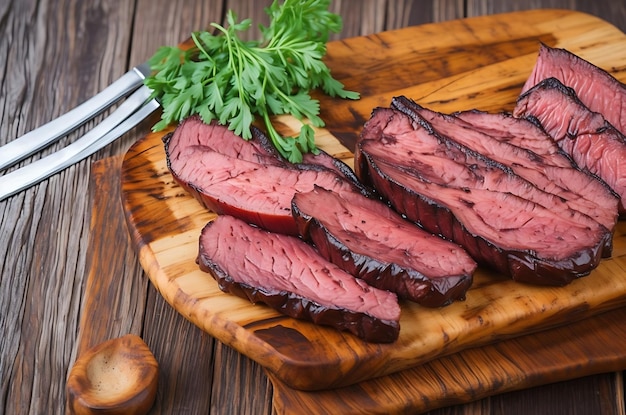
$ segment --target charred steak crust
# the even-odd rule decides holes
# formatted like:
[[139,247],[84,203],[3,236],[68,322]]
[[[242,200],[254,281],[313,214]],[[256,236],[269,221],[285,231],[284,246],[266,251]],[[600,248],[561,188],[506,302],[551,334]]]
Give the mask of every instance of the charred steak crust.
[[[371,185],[387,198],[394,208],[432,233],[439,234],[463,246],[474,259],[520,281],[546,285],[564,285],[581,276],[589,274],[599,263],[603,249],[611,235],[606,228],[578,212],[569,209],[556,213],[537,203],[521,197],[530,191],[543,202],[559,205],[559,200],[550,195],[538,193],[533,187],[502,166],[460,146],[449,138],[438,135],[425,121],[413,118],[397,110],[380,108],[375,110],[363,131],[355,153],[355,166],[358,177],[367,184]],[[418,131],[420,139],[435,140],[437,160],[472,161],[466,166],[449,164],[457,173],[428,163],[429,153],[422,162],[415,158],[421,144],[410,140],[415,138],[411,135],[413,130]],[[501,188],[503,181],[520,187],[518,196],[507,191],[473,188],[473,183],[481,185],[483,175],[495,188]],[[461,180],[469,180],[468,185],[458,184],[454,186],[432,183],[429,178],[438,180],[442,178],[434,167],[442,168],[447,180],[457,181],[456,174],[462,174]],[[536,246],[526,245],[523,235],[534,238]],[[558,242],[562,236],[579,245],[570,247],[568,242]],[[591,241],[582,245],[578,241],[583,235]],[[547,232],[553,226],[558,226],[559,232]],[[563,254],[558,254],[560,249],[566,250]],[[578,219],[587,225],[577,224]],[[503,237],[510,238],[499,241]]]
[[259,303],[265,304],[284,315],[297,319],[310,321],[317,324],[331,327],[341,331],[349,332],[366,341],[374,343],[391,343],[397,340],[399,333],[399,324],[395,322],[384,322],[366,314],[338,308],[326,307],[292,292],[282,291],[284,292],[269,291],[246,284],[237,282],[232,278],[222,272],[218,265],[207,263],[203,270],[213,274],[221,290],[247,300],[254,304]]
[[217,282],[221,290],[251,301],[264,303],[282,314],[349,332],[369,342],[386,343],[394,342],[398,338],[400,327],[399,322],[400,308],[395,294],[368,286],[331,263],[326,261],[309,245],[298,238],[265,231],[230,216],[220,216],[203,228],[200,239],[197,261],[201,270],[210,273]]
[[316,186],[312,192],[296,194],[292,202],[292,211],[303,239],[313,243],[322,256],[358,278],[362,279],[372,286],[394,292],[401,298],[407,299],[428,307],[439,307],[463,299],[472,282],[472,275],[476,267],[474,260],[457,245],[425,231],[403,218],[380,201],[369,199],[357,192],[333,192]]

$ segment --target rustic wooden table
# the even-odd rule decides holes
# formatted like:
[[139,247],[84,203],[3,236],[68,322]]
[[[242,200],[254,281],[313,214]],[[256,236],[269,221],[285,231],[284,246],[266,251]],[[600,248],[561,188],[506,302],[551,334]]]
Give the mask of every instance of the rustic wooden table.
[[[65,381],[75,359],[87,348],[102,341],[129,333],[139,334],[147,342],[160,364],[159,392],[151,413],[272,413],[272,387],[261,367],[196,328],[168,305],[144,275],[128,237],[119,200],[119,169],[121,158],[131,144],[146,134],[155,119],[149,119],[108,147],[47,180],[0,203],[0,414],[65,413]],[[132,66],[145,60],[161,45],[172,45],[213,21],[222,21],[226,9],[233,8],[240,15],[263,21],[262,7],[270,2],[201,0],[151,0],[83,2],[79,0],[3,0],[0,4],[0,56],[4,56],[0,81],[0,145],[56,117],[99,91]],[[605,1],[455,1],[347,0],[334,2],[332,7],[344,17],[343,37],[368,34],[408,25],[536,7],[572,7],[599,16],[626,32],[626,3]],[[618,371],[497,395],[466,404],[434,410],[431,414],[525,414],[529,413],[624,414],[623,372]],[[42,152],[47,155],[81,134],[88,126]]]

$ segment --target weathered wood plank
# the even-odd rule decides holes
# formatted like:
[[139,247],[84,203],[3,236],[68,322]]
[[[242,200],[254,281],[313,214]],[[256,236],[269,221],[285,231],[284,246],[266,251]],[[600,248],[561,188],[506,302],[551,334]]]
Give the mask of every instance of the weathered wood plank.
[[[215,398],[211,392],[212,385],[216,376],[214,372],[222,370],[225,360],[219,360],[215,352],[216,341],[193,325],[171,307],[150,283],[148,293],[148,300],[145,306],[146,314],[142,336],[154,354],[159,364],[160,371],[157,398],[150,414],[171,414],[184,413],[203,414],[210,413]],[[238,396],[239,389],[230,390],[233,400]]]
[[[624,414],[623,400],[620,404],[619,396],[623,396],[623,391],[618,380],[622,375],[616,374],[600,374],[542,386],[495,396],[489,399],[489,405],[494,415],[509,415],[538,413],[541,406],[541,413],[548,414],[576,413],[585,414]],[[616,398],[612,400],[605,399],[606,396],[612,396]]]
[[587,13],[601,18],[614,25],[625,33],[626,31],[626,2],[622,1],[600,0],[601,1],[587,0],[550,0],[538,1],[516,0],[503,1],[495,0],[466,0],[467,6],[467,17],[484,15],[514,11],[526,10],[540,8],[556,8],[576,10]]
[[257,364],[221,342],[216,342],[215,355],[214,379],[211,391],[212,400],[211,409],[211,414],[270,414],[272,410],[272,387],[262,368]]
[[122,220],[123,214],[118,202],[119,196],[119,169],[121,161],[119,156],[104,159],[92,166],[91,178],[89,186],[92,203],[91,211],[90,234],[88,245],[89,255],[86,265],[87,275],[85,283],[76,351],[76,358],[90,348],[104,341],[130,333],[140,335],[142,330],[147,297],[148,283],[136,261],[136,256],[130,243],[127,231]]
[[[89,230],[88,163],[80,163],[45,182],[2,203],[0,262],[2,266],[1,296],[2,346],[0,409],[6,413],[44,412],[52,408],[61,408],[64,400],[64,381],[73,352],[73,341],[77,331],[82,285],[84,280]],[[39,1],[3,2],[0,21],[1,43],[4,60],[1,78],[0,139],[3,143],[66,111],[112,81],[124,71],[114,57],[114,51],[127,48],[131,26],[132,4],[121,4],[116,7],[100,8],[98,4],[85,5],[74,1],[43,2]],[[68,141],[64,141],[44,151],[45,155]]]
[[[87,248],[92,237],[89,188],[90,161],[85,161],[35,187],[0,203],[0,330],[0,413],[63,413],[65,376],[79,349],[75,341],[81,316],[81,294],[86,287],[92,253]],[[62,113],[103,88],[132,65],[142,62],[160,45],[176,44],[191,31],[211,21],[222,19],[224,10],[231,5],[236,10],[249,10],[250,17],[263,16],[260,2],[247,0],[219,1],[148,0],[84,2],[73,0],[9,0],[0,3],[0,56],[4,57],[0,72],[0,145]],[[599,16],[625,30],[624,3],[607,0],[483,2],[407,0],[371,0],[366,11],[358,0],[334,0],[333,5],[356,19],[344,16],[344,30],[337,38],[369,33],[383,29],[391,29],[405,25],[462,17],[465,8],[471,15],[512,10],[505,7],[575,7]],[[91,158],[95,160],[123,153],[128,146],[147,132],[152,122],[148,122]],[[141,272],[125,258],[113,261],[132,275]],[[487,414],[491,400],[465,406],[456,413],[478,408]],[[136,330],[133,325],[125,326],[116,320],[110,331],[121,330]],[[267,382],[258,387],[253,396],[267,396]],[[237,392],[231,388],[220,399],[227,400]],[[43,153],[48,154],[70,140],[64,140]],[[606,387],[592,389],[605,397]],[[623,388],[616,387],[619,397],[623,405]],[[482,11],[472,11],[477,4],[484,4]],[[87,128],[83,128],[69,139],[79,136]],[[169,310],[155,303],[154,309]],[[119,304],[119,311],[130,305]],[[212,409],[219,414],[219,404]]]
[[[514,384],[522,379],[531,381],[538,365],[545,363],[545,370],[565,379],[588,362],[597,362],[603,360],[602,345],[613,344],[615,353],[621,353],[621,346],[611,340],[625,336],[626,327],[614,326],[607,330],[598,329],[611,326],[610,322],[625,318],[626,309],[620,309],[597,317],[529,336],[525,336],[480,348],[470,349],[385,378],[374,379],[341,389],[315,392],[301,392],[286,388],[274,380],[276,408],[279,414],[302,413],[307,407],[310,414],[336,413],[340,407],[343,414],[357,414],[363,412],[371,414],[402,413],[410,408],[416,412],[441,405],[471,401],[495,393],[504,394],[482,400],[474,405],[500,413],[583,413],[594,413],[594,408],[602,408],[605,414],[618,413],[621,407],[618,401],[602,400],[601,396],[612,396],[620,391],[610,376],[596,375],[560,383],[555,383],[518,392],[502,393],[512,390]],[[557,363],[563,354],[581,359],[579,365],[563,366]],[[572,342],[570,347],[568,340],[583,337],[589,341],[582,343]],[[461,412],[467,410],[470,405],[464,404],[453,407]],[[576,396],[584,397],[583,404],[575,404]],[[449,413],[450,407],[430,413]],[[554,399],[559,395],[566,399]],[[575,405],[577,409],[568,409]]]

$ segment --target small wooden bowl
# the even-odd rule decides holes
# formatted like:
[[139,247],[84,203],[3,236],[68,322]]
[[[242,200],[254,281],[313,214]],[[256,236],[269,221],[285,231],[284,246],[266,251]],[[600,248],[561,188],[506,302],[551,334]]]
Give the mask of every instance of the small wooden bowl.
[[77,359],[70,372],[66,386],[67,400],[67,406],[71,414],[81,415],[94,414],[146,414],[153,404],[156,396],[158,380],[158,363],[145,342],[138,336],[131,334],[106,341],[90,349]]

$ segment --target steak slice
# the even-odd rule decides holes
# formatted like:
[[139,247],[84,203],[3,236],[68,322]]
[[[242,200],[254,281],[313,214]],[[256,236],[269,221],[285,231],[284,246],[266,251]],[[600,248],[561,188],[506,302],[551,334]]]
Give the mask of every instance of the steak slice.
[[[543,140],[558,148],[551,138],[537,126],[525,120],[508,116],[483,113],[481,117],[485,119],[481,124],[474,115],[474,124],[469,123],[455,116],[442,114],[423,107],[404,97],[393,98],[392,105],[412,118],[420,117],[440,135],[448,136],[456,142],[475,152],[487,157],[510,168],[513,173],[528,181],[543,191],[557,196],[563,200],[568,207],[593,218],[613,233],[618,217],[618,199],[613,191],[603,182],[577,168],[570,159],[554,149],[545,151],[546,155],[540,154],[513,143],[520,140],[507,139],[506,129],[511,128],[517,135],[526,130],[524,137],[543,135]],[[610,257],[612,249],[612,244],[604,250],[604,256]],[[536,140],[531,140],[531,145],[537,146]],[[484,132],[488,123],[489,133]],[[478,129],[474,125],[480,124]]]
[[312,190],[314,184],[334,189],[359,185],[354,175],[350,177],[343,173],[351,172],[348,166],[325,153],[307,158],[312,162],[300,164],[292,164],[282,158],[272,148],[264,135],[255,129],[253,139],[246,141],[236,135],[226,127],[218,124],[205,124],[197,117],[190,117],[182,122],[175,131],[164,140],[168,168],[176,182],[207,208],[219,214],[229,214],[271,231],[297,235],[297,228],[291,212],[291,200],[296,192]]
[[270,231],[294,235],[298,234],[297,226],[291,212],[291,201],[295,193],[312,190],[315,184],[331,189],[352,188],[351,183],[343,179],[332,171],[315,166],[296,168],[288,168],[280,166],[259,164],[238,159],[214,152],[197,152],[188,155],[186,159],[179,159],[171,162],[171,172],[176,181],[207,208],[219,214],[232,215]]
[[514,116],[531,118],[539,122],[543,128],[556,142],[580,167],[589,171],[603,179],[620,196],[620,205],[619,210],[622,215],[626,213],[626,163],[626,137],[622,134],[599,113],[591,111],[579,100],[576,91],[564,85],[557,78],[549,78],[542,81],[519,97],[514,112]]
[[225,126],[216,123],[206,124],[195,114],[187,118],[171,133],[164,137],[167,155],[172,159],[185,158],[188,154],[196,152],[215,152],[242,160],[265,165],[274,165],[289,168],[301,165],[318,165],[334,171],[345,178],[357,184],[358,180],[350,167],[340,160],[319,149],[318,154],[307,153],[303,154],[303,163],[297,164],[292,164],[281,155],[271,143],[268,137],[255,127],[251,127],[252,139],[246,140],[236,135]]
[[429,307],[439,307],[464,298],[472,282],[472,275],[476,268],[476,262],[458,245],[425,231],[403,218],[385,204],[377,200],[367,198],[363,194],[350,190],[331,191],[316,186],[313,191],[294,195],[292,209],[301,234],[306,241],[312,242],[323,257],[372,286],[394,292],[401,298],[407,299]]
[[565,49],[551,47],[541,44],[536,63],[520,94],[524,93],[543,80],[552,77],[556,78],[565,85],[574,89],[583,104],[592,111],[600,113],[616,128],[623,134],[626,134],[626,86],[606,71],[587,61]]
[[492,137],[515,146],[527,149],[541,156],[545,161],[548,160],[555,166],[567,167],[577,166],[571,159],[538,124],[531,120],[518,118],[508,113],[492,113],[476,110],[468,110],[451,114],[469,124],[468,126],[491,136]]
[[254,303],[261,302],[283,314],[349,332],[367,341],[386,343],[395,341],[399,334],[400,307],[395,294],[371,287],[321,257],[312,246],[295,237],[268,232],[230,216],[220,216],[204,227],[200,236],[198,260],[199,268],[215,277],[221,290],[249,300]]
[[423,121],[419,122],[396,110],[379,108],[374,111],[361,134],[355,154],[356,175],[366,184],[370,184],[387,199],[395,209],[430,232],[438,234],[461,245],[475,260],[519,281],[545,285],[564,285],[579,277],[589,274],[599,263],[603,249],[611,237],[609,230],[588,216],[570,208],[561,198],[545,192],[513,173],[510,168],[473,151],[449,138],[438,134]]
[[198,115],[194,115],[183,120],[174,131],[163,138],[167,155],[171,160],[183,159],[196,152],[215,152],[238,159],[265,165],[282,165],[286,163],[277,151],[271,145],[268,138],[256,128],[252,128],[253,139],[246,140],[236,135],[225,126],[215,123],[205,124]]

